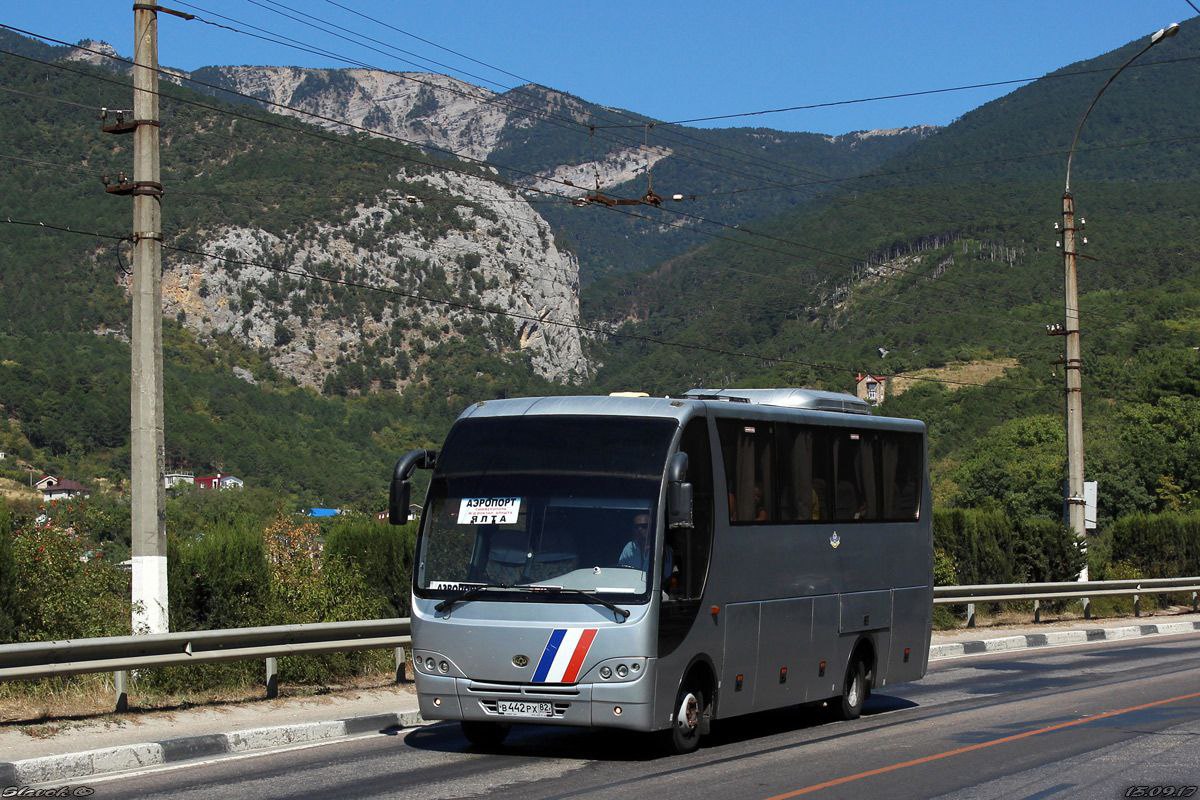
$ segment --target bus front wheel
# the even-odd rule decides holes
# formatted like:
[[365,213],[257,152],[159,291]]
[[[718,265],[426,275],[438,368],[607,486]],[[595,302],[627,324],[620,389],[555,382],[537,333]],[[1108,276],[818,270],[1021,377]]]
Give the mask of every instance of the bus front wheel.
[[705,711],[705,700],[703,692],[698,686],[689,682],[681,688],[676,701],[674,718],[666,742],[670,751],[676,754],[687,754],[697,749],[701,736],[701,718]]
[[509,732],[510,725],[500,723],[477,721],[461,721],[461,728],[465,737],[472,745],[482,748],[491,748],[496,747],[503,743]]
[[862,661],[856,656],[848,666],[840,702],[836,708],[837,718],[841,720],[853,720],[859,718],[866,699],[867,689],[866,670]]

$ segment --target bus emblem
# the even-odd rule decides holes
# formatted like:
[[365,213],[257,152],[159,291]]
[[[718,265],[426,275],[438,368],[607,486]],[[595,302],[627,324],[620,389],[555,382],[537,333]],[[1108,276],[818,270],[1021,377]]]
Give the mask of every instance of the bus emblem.
[[829,542],[832,548],[837,549],[840,544],[840,538],[839,534],[835,530],[830,537]]
[[528,666],[529,660],[528,656],[519,653],[512,658],[512,662],[514,666],[521,668]]

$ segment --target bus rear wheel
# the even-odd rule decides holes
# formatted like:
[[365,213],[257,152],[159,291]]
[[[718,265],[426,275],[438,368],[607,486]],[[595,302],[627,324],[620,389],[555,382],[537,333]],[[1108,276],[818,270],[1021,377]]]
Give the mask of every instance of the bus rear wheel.
[[866,668],[862,661],[856,657],[848,665],[842,694],[839,702],[835,708],[836,715],[838,719],[847,721],[857,719],[861,714],[867,693]]
[[472,745],[482,748],[491,748],[496,747],[503,743],[510,730],[511,726],[506,724],[482,721],[461,721],[461,728],[465,737]]
[[680,690],[676,701],[674,718],[670,730],[666,732],[665,743],[671,753],[684,754],[692,752],[698,748],[701,737],[701,725],[702,717],[705,712],[705,700],[703,692],[697,685],[685,684]]

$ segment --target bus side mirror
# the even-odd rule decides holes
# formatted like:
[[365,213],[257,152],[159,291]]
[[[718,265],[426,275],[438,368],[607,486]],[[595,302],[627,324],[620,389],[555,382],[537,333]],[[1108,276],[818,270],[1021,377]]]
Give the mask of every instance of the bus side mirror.
[[400,458],[395,466],[389,489],[389,523],[393,525],[403,525],[408,523],[411,490],[411,475],[416,468],[431,469],[436,465],[437,451],[418,449],[409,452]]
[[672,457],[668,470],[667,511],[667,520],[668,528],[690,528],[694,526],[693,513],[693,485],[687,481],[688,457],[685,452],[678,452]]

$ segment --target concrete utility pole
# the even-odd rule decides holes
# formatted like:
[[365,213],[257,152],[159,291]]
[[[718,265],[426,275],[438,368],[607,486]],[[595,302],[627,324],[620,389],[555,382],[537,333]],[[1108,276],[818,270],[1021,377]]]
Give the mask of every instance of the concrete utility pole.
[[[1112,73],[1094,97],[1078,123],[1068,154],[1062,208],[1062,245],[1065,275],[1065,325],[1061,330],[1051,325],[1050,333],[1066,335],[1065,367],[1066,383],[1066,429],[1068,454],[1068,485],[1067,500],[1069,525],[1086,550],[1086,535],[1084,475],[1084,451],[1082,417],[1082,365],[1080,339],[1074,201],[1071,191],[1071,170],[1074,152],[1085,122],[1102,95],[1124,69],[1153,47],[1178,32],[1180,24],[1174,23],[1155,32],[1144,47],[1130,57]],[[1088,568],[1085,562],[1078,579],[1088,581]]]
[[[1083,415],[1082,402],[1082,364],[1080,339],[1077,270],[1076,233],[1073,197],[1069,191],[1064,193],[1062,200],[1063,227],[1062,234],[1062,245],[1065,273],[1065,322],[1064,333],[1066,341],[1065,369],[1066,377],[1066,427],[1068,454],[1068,487],[1067,498],[1069,525],[1081,542],[1086,544],[1084,481]],[[1079,576],[1081,582],[1089,579],[1086,562]]]
[[133,633],[162,633],[168,631],[168,597],[165,524],[164,449],[161,274],[161,199],[159,135],[157,5],[134,4],[135,38],[133,77],[134,154],[133,209],[133,274],[131,416],[132,564]]

